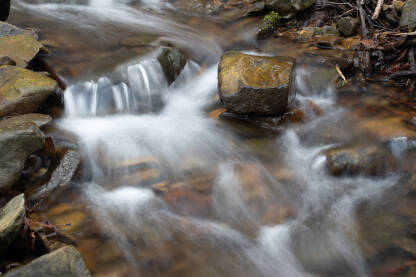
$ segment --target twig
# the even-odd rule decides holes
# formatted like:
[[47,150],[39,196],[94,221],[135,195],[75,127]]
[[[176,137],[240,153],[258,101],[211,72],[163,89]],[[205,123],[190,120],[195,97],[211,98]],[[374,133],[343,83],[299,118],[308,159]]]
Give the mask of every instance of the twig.
[[350,84],[349,83],[348,81],[342,72],[338,65],[336,65],[336,69],[341,78],[343,79],[346,85]]
[[377,5],[375,9],[374,13],[372,17],[373,20],[376,20],[379,16],[381,9],[384,3],[384,0],[378,0]]
[[[356,0],[358,12],[359,12],[360,19],[361,25],[361,33],[362,39],[367,40],[368,38],[368,30],[366,26],[365,12],[363,9],[361,0]],[[370,73],[370,53],[365,49],[364,48],[362,55],[362,60],[364,64],[365,68],[365,70],[364,70],[367,75]]]

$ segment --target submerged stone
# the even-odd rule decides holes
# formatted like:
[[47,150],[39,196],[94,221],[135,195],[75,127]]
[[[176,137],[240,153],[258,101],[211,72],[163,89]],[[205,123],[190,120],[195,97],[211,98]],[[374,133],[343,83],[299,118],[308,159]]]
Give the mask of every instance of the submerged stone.
[[46,255],[40,257],[28,264],[6,274],[5,277],[28,277],[49,276],[72,277],[87,277],[91,276],[79,252],[72,246],[66,246]]
[[394,169],[395,165],[395,159],[388,151],[381,147],[369,145],[371,146],[346,146],[333,148],[324,152],[327,160],[326,167],[331,174],[336,176],[341,175],[365,175],[369,176],[380,175],[384,175]]
[[16,35],[0,36],[0,57],[8,57],[15,61],[16,65],[20,67],[26,67],[30,61],[34,58],[43,46],[33,37],[27,34],[18,34]]
[[23,114],[35,111],[40,104],[57,89],[57,84],[54,80],[41,74],[37,73],[21,68],[13,66],[0,66],[0,116],[12,114]]
[[6,250],[17,236],[22,227],[24,222],[25,212],[25,204],[24,195],[20,194],[8,202],[4,207],[0,209],[0,256]]
[[288,106],[289,90],[294,83],[293,78],[294,59],[286,57],[274,57],[249,55],[234,51],[225,52],[220,62],[218,70],[219,88],[219,96],[225,107],[228,111],[240,114],[267,115],[279,115],[285,112]]
[[401,17],[400,22],[400,28],[404,31],[411,31],[415,29],[416,27],[416,0],[407,0],[406,3],[403,8]]
[[0,124],[0,191],[6,190],[9,188],[18,180],[23,169],[26,158],[32,153],[42,148],[45,140],[44,135],[34,123],[22,123],[4,122]]

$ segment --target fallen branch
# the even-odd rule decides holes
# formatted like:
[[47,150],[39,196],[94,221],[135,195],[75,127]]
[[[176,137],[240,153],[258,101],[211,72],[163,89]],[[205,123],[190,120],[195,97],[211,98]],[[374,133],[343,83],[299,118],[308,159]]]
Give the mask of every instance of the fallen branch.
[[372,17],[373,20],[376,20],[379,16],[381,9],[384,3],[384,0],[378,0],[377,5],[375,9],[374,13]]

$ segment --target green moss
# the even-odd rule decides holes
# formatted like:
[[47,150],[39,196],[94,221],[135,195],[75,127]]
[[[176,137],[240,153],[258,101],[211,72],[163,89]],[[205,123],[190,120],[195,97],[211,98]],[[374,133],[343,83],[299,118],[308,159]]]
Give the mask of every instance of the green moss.
[[273,31],[276,27],[281,18],[281,17],[277,12],[271,11],[271,12],[264,16],[263,20],[262,21],[259,25],[259,29],[261,33],[268,33]]

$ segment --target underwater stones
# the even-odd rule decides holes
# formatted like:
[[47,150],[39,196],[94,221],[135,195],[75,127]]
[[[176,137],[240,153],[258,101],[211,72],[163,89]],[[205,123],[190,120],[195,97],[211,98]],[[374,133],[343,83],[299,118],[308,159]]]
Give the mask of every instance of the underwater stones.
[[91,276],[79,252],[72,246],[66,246],[48,254],[42,256],[34,260],[30,263],[14,270],[5,275],[7,277],[28,277],[49,276],[72,277],[87,277]]
[[360,24],[358,19],[350,17],[343,17],[337,21],[337,28],[338,30],[343,36],[348,37],[352,36],[356,34],[357,34]]
[[57,89],[57,85],[56,81],[41,74],[37,73],[21,68],[13,66],[0,66],[0,116],[12,114],[23,114],[35,111],[40,104]]
[[218,69],[218,78],[219,96],[225,107],[228,111],[239,114],[262,115],[278,115],[282,114],[286,111],[288,106],[289,90],[294,83],[293,78],[294,59],[286,57],[279,57],[257,56],[245,54],[235,51],[228,51],[222,57]]
[[407,0],[406,3],[403,8],[401,17],[399,25],[400,27],[403,31],[410,31],[415,29],[416,27],[416,0]]
[[9,15],[10,9],[10,0],[2,0],[0,3],[0,20],[2,21],[6,21]]
[[25,204],[24,195],[20,194],[8,202],[4,207],[0,208],[0,255],[7,249],[16,237],[18,233],[21,229],[23,225],[24,221],[25,213]]
[[381,147],[370,145],[364,146],[346,146],[336,147],[325,151],[326,161],[326,166],[330,174],[337,176],[342,175],[365,175],[369,176],[380,175],[384,175],[394,169],[395,161],[393,156],[388,151]]
[[173,48],[161,48],[160,52],[157,57],[158,60],[161,65],[163,71],[169,83],[172,83],[179,75],[186,64],[187,62],[186,57],[181,53],[177,50]]
[[266,6],[270,9],[277,12],[282,15],[288,17],[292,17],[297,13],[302,11],[314,5],[316,1],[317,0],[266,0]]
[[0,191],[8,190],[19,178],[26,159],[30,154],[42,148],[45,140],[44,135],[34,123],[21,123],[11,122],[7,123],[7,121],[0,124]]
[[34,58],[43,46],[43,45],[36,40],[33,36],[26,34],[19,34],[15,35],[0,36],[0,57],[8,57],[15,61],[17,66],[25,68],[30,61]]

